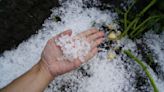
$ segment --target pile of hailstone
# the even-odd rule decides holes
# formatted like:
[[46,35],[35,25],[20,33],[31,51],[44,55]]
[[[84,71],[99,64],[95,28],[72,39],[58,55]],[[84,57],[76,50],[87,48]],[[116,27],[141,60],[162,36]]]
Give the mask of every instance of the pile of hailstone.
[[62,51],[63,51],[63,57],[61,57],[70,61],[74,61],[72,60],[79,58],[83,63],[85,60],[85,54],[86,56],[91,49],[91,48],[90,44],[86,41],[86,38],[80,38],[74,37],[67,35],[62,35],[62,36],[58,38],[55,42],[56,42],[56,45],[60,46]]

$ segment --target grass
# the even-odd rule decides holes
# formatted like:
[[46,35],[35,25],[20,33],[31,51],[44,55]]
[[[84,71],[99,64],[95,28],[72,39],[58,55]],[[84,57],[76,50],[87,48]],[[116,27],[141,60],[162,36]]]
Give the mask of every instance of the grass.
[[138,63],[145,73],[149,79],[152,86],[154,90],[154,92],[159,92],[159,91],[152,76],[148,70],[146,65],[136,57],[128,50],[124,50],[124,53],[131,58],[137,63]]

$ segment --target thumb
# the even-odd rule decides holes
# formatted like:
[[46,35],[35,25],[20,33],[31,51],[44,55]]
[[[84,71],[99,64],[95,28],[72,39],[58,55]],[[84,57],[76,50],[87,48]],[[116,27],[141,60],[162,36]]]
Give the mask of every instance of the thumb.
[[70,29],[66,30],[63,32],[57,35],[59,35],[59,36],[63,35],[67,35],[71,36],[72,32],[72,31],[73,30]]

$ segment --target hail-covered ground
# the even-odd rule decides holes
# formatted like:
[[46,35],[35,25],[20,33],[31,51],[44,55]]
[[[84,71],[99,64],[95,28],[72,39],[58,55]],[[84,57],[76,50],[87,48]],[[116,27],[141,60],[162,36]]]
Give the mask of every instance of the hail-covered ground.
[[[86,8],[84,3],[82,1],[86,0],[70,0],[64,1],[60,1],[61,6],[52,10],[52,16],[46,20],[43,25],[43,28],[39,30],[38,34],[34,35],[30,38],[19,45],[16,49],[9,51],[5,51],[0,57],[0,89],[8,84],[13,80],[27,71],[35,64],[37,63],[40,58],[41,53],[48,39],[63,31],[67,29],[73,29],[73,35],[75,35],[92,27],[94,23],[107,25],[115,23],[113,24],[119,25],[115,21],[117,14],[113,12],[106,10],[103,11],[93,7],[91,8]],[[149,92],[153,91],[153,90],[146,76],[145,80],[149,83],[138,87],[138,82],[137,84],[136,80],[139,73],[142,77],[141,78],[145,77],[145,75],[141,68],[132,60],[127,57],[123,54],[117,55],[115,59],[109,60],[107,56],[108,51],[101,51],[93,58],[87,63],[82,65],[81,67],[71,72],[58,77],[53,81],[49,85],[44,92],[138,92],[142,90],[142,92]],[[145,42],[154,53],[155,61],[161,65],[161,71],[164,71],[164,32],[159,35],[153,33],[153,32],[149,32],[145,34],[144,39]],[[141,59],[142,57],[137,52],[136,43],[131,40],[127,38],[121,40],[115,45],[122,47],[122,49],[131,49],[132,52],[136,52],[133,54]],[[157,84],[160,91],[161,92],[164,90],[164,78],[158,77],[164,75],[162,74],[156,75],[150,67],[149,69]],[[57,22],[53,20],[55,16],[60,16],[61,21]],[[101,4],[95,0],[93,4]],[[96,25],[97,28],[102,25]],[[140,40],[137,41],[140,42]]]

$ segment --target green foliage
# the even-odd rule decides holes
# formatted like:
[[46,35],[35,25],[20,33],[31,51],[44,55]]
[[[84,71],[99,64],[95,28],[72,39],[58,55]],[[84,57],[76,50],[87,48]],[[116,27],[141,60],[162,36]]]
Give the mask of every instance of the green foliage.
[[122,34],[120,35],[120,39],[121,38],[127,35],[131,38],[135,38],[141,35],[144,31],[144,30],[149,29],[161,19],[164,18],[164,15],[151,15],[147,18],[146,19],[142,19],[142,18],[144,15],[150,8],[151,7],[156,3],[156,0],[152,0],[144,9],[137,14],[136,15],[132,20],[133,21],[129,21],[128,19],[128,15],[131,11],[132,7],[134,6],[135,2],[129,6],[129,8],[125,11],[123,15],[124,15],[124,20],[123,24],[124,26],[124,30]]
[[145,73],[149,79],[152,86],[154,90],[154,92],[159,92],[159,91],[152,76],[148,70],[146,65],[136,57],[128,50],[125,50],[124,53],[131,58],[137,63],[138,63]]
[[[145,31],[150,29],[154,27],[154,25],[157,25],[159,21],[160,22],[159,27],[163,27],[162,24],[164,24],[161,20],[164,19],[164,14],[160,12],[156,9],[151,10],[151,12],[149,11],[151,7],[156,4],[157,0],[151,0],[149,4],[144,7],[143,9],[138,12],[137,11],[137,15],[133,10],[134,5],[140,0],[135,0],[125,11],[125,12],[117,8],[115,9],[118,14],[124,17],[120,20],[121,25],[123,25],[123,31],[119,38],[121,39],[121,38],[125,36],[129,36],[130,38],[135,39],[143,34]],[[124,53],[131,58],[137,63],[138,63],[145,73],[149,79],[151,84],[154,89],[154,92],[159,92],[154,80],[152,76],[148,70],[146,64],[141,61],[136,57],[128,50],[125,50]],[[146,57],[149,63],[148,62],[148,66],[151,66],[153,62],[154,62],[151,54],[147,53],[146,52]],[[157,30],[156,30],[156,31],[160,32]],[[159,30],[161,30],[160,28]]]

